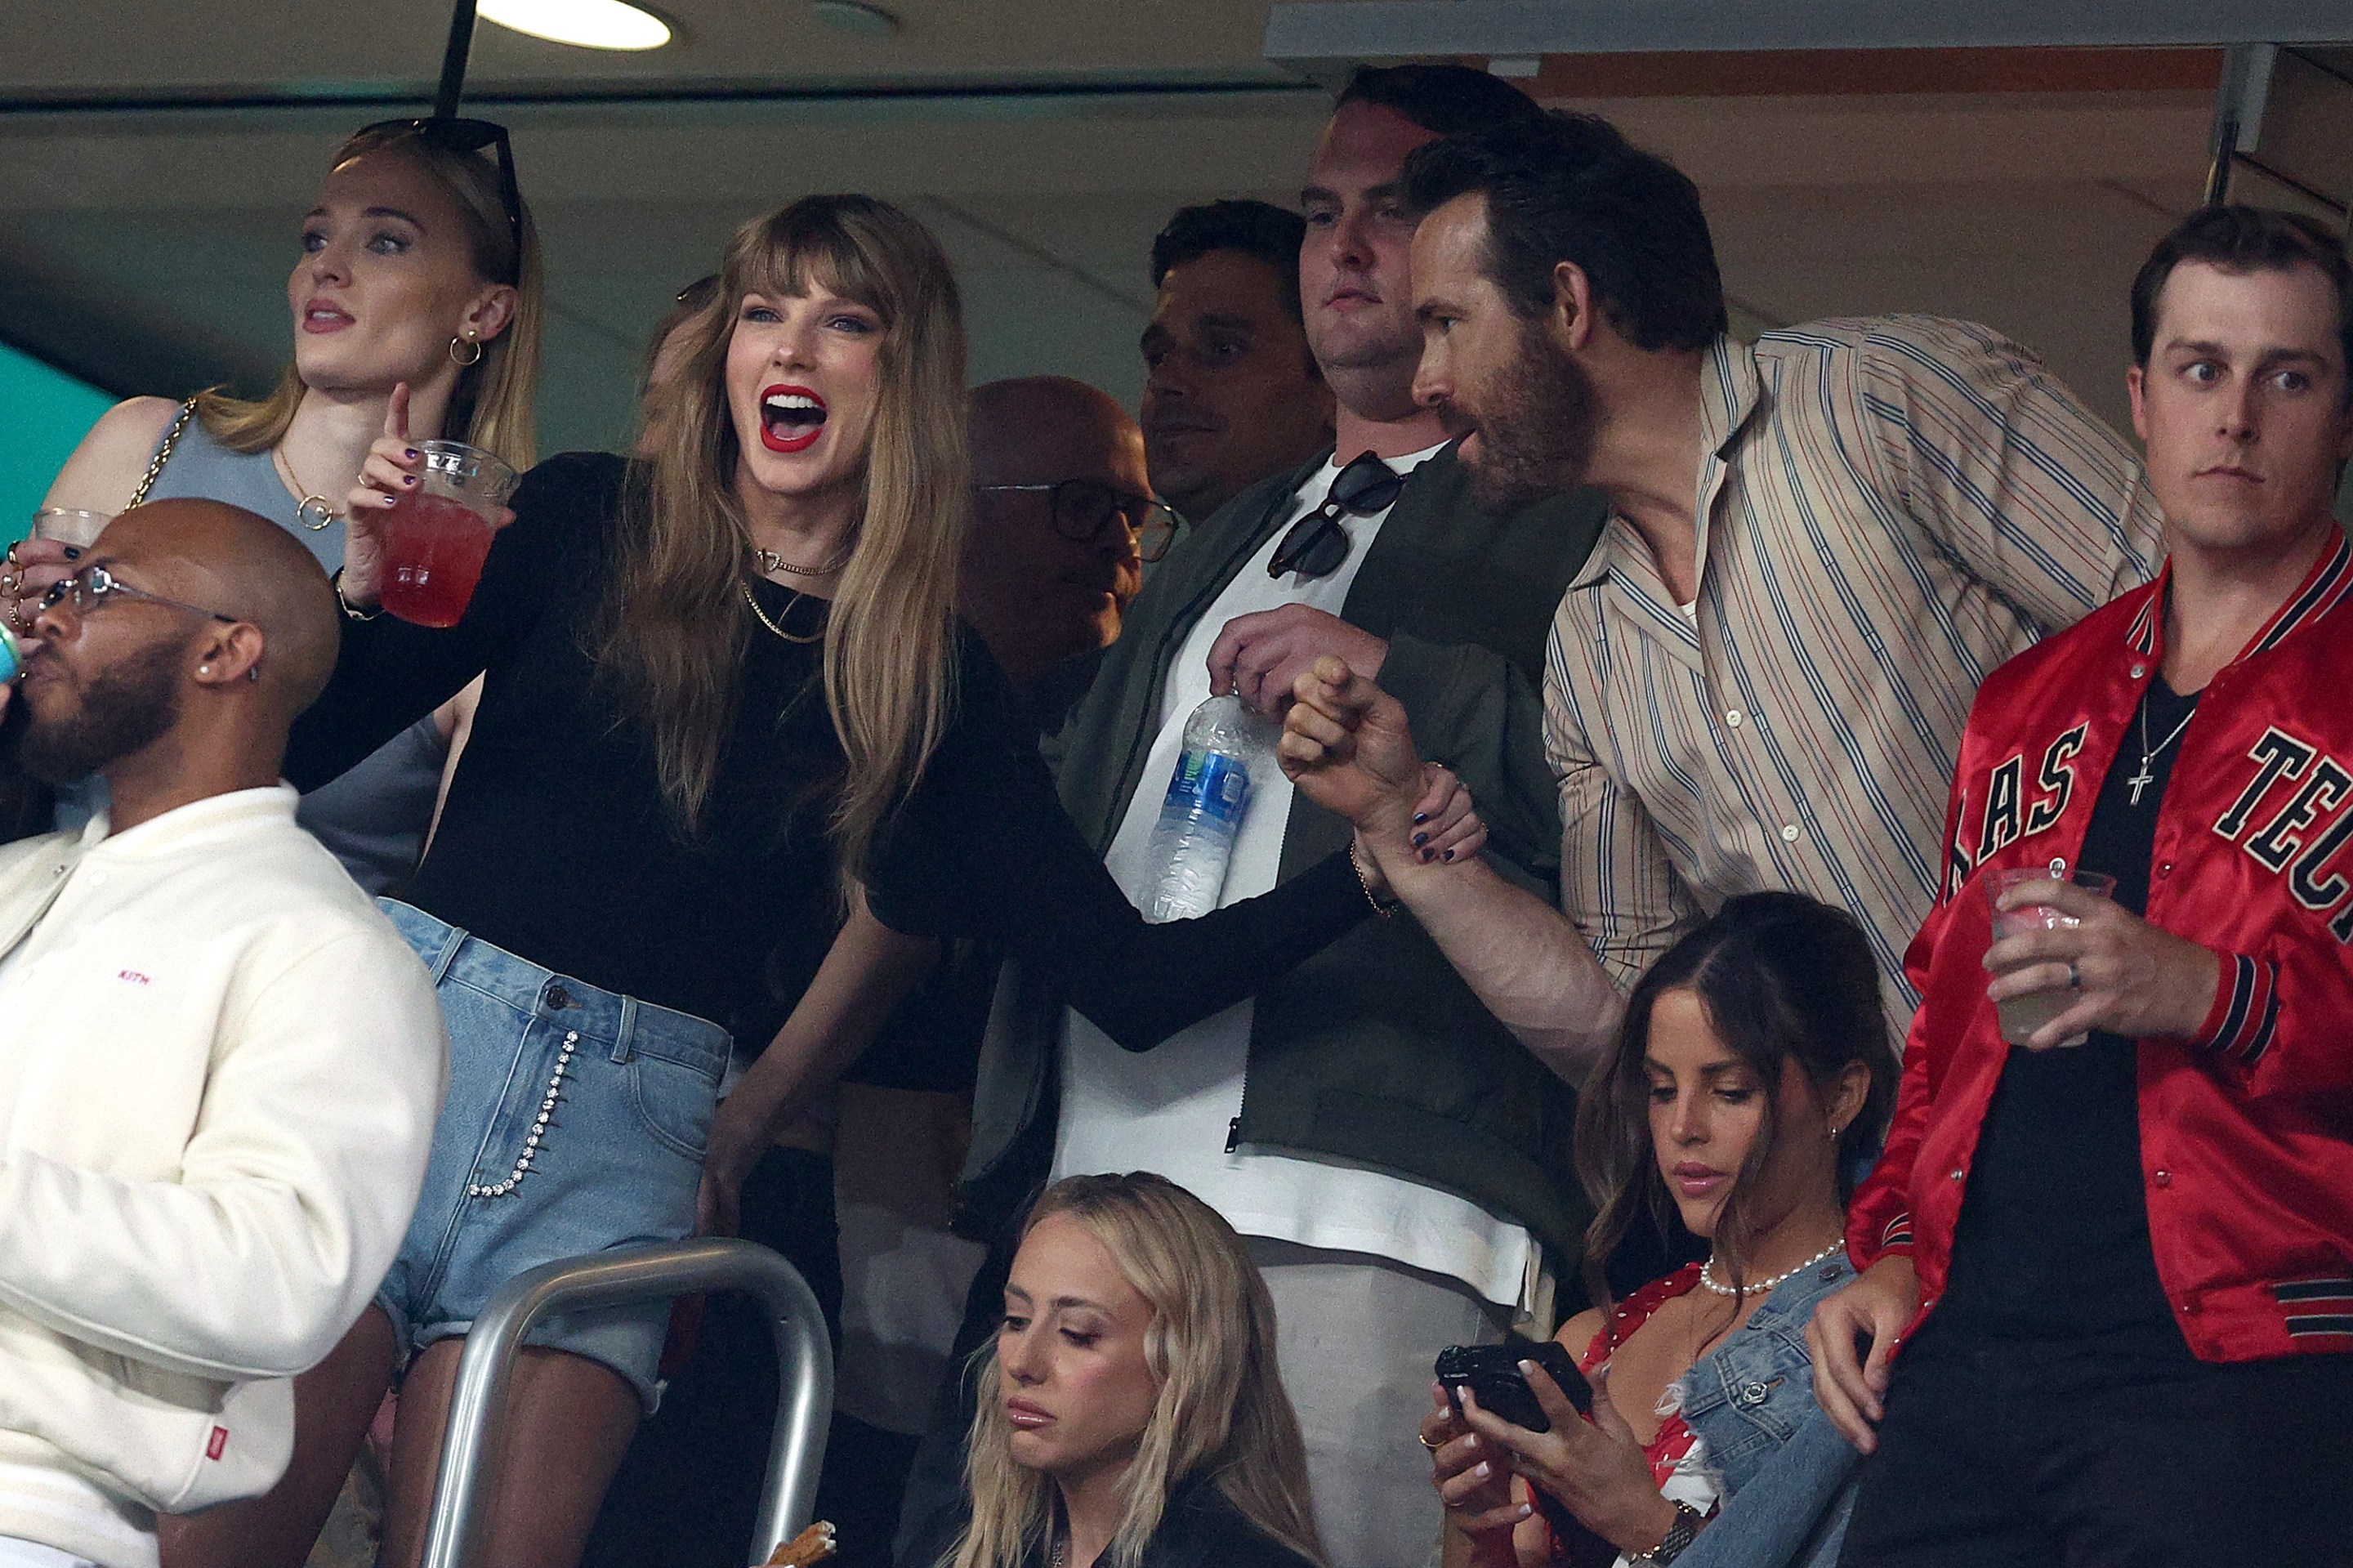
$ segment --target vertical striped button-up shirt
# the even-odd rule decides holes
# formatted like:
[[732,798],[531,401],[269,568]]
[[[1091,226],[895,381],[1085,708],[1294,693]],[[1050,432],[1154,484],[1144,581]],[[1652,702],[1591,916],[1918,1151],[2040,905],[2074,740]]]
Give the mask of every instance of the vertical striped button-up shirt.
[[1560,785],[1564,906],[1624,988],[1704,913],[1742,892],[1788,888],[1851,911],[1877,956],[1897,1043],[1916,1004],[1901,958],[1935,898],[1948,787],[1972,697],[1985,675],[2021,649],[2155,574],[2161,520],[2134,451],[2020,346],[1972,323],[1912,316],[1822,322],[1768,334],[1752,345],[1719,337],[1704,362],[1702,461],[1694,482],[1699,590],[1688,610],[1674,602],[1644,537],[1615,515],[1557,610],[1546,682],[1547,749]]

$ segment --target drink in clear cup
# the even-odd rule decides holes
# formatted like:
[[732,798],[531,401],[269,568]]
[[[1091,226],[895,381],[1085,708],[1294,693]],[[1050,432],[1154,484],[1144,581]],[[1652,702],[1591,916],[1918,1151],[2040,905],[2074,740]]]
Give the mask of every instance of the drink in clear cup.
[[494,534],[498,516],[517,482],[515,471],[493,454],[462,442],[428,440],[416,443],[425,461],[417,489],[400,495],[377,523],[385,558],[378,597],[384,609],[405,620],[429,627],[450,627],[459,622],[475,589]]
[[32,520],[31,537],[56,541],[79,548],[86,548],[94,542],[115,514],[84,509],[44,507],[35,513]]
[[[2046,867],[2007,868],[1994,873],[1989,893],[1994,905],[1991,933],[1996,942],[2030,931],[2076,927],[2081,922],[2047,905],[2029,904],[2004,910],[1998,906],[2003,895],[2016,885],[2064,881],[2103,898],[2114,897],[2116,879],[2102,874],[2066,870],[2063,862]],[[1996,1003],[2000,1037],[2010,1044],[2024,1044],[2034,1033],[2073,1005],[2081,993],[2063,986],[2003,999]],[[2058,1044],[2068,1047],[2083,1045],[2088,1036],[2080,1033]]]

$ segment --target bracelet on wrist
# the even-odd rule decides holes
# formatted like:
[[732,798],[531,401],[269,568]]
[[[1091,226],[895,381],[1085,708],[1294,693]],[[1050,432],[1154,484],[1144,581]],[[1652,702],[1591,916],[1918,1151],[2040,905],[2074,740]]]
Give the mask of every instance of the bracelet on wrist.
[[1352,835],[1347,847],[1348,858],[1367,900],[1377,916],[1383,918],[1390,918],[1401,906],[1401,899],[1377,890],[1363,861],[1359,856],[1355,840]]
[[342,581],[342,572],[340,568],[333,575],[331,581],[338,605],[346,618],[359,621],[368,621],[376,619],[384,613],[380,605],[373,609],[364,610],[353,605],[344,595]]
[[1674,1510],[1674,1517],[1661,1542],[1647,1552],[1630,1556],[1629,1562],[1632,1568],[1666,1568],[1691,1545],[1707,1517],[1685,1502],[1668,1499]]

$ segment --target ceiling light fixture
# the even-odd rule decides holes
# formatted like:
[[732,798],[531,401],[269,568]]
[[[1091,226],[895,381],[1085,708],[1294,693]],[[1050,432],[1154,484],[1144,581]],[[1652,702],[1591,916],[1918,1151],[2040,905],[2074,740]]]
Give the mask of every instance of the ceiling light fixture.
[[901,25],[898,17],[883,8],[857,0],[811,0],[810,11],[818,20],[834,30],[857,36],[881,37],[895,33]]
[[672,40],[671,27],[659,17],[623,0],[480,0],[479,16],[501,26],[539,38],[589,48],[640,52],[659,48]]

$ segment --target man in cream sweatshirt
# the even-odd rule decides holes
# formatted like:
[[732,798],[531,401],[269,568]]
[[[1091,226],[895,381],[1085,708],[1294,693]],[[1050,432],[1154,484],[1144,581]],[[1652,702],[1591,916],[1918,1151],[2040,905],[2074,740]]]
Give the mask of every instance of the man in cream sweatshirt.
[[422,1177],[443,1083],[445,1045],[433,991],[408,947],[324,850],[294,824],[295,792],[278,779],[289,725],[323,687],[335,660],[339,621],[327,579],[300,543],[259,516],[212,502],[169,501],[133,509],[69,562],[56,545],[23,546],[0,578],[0,611],[30,635],[21,684],[0,692],[19,766],[48,782],[102,774],[112,809],[79,834],[52,834],[0,847],[0,1566],[156,1568],[154,1518],[267,1491],[285,1468],[292,1439],[292,1377],[324,1358],[370,1300],[407,1224]]

